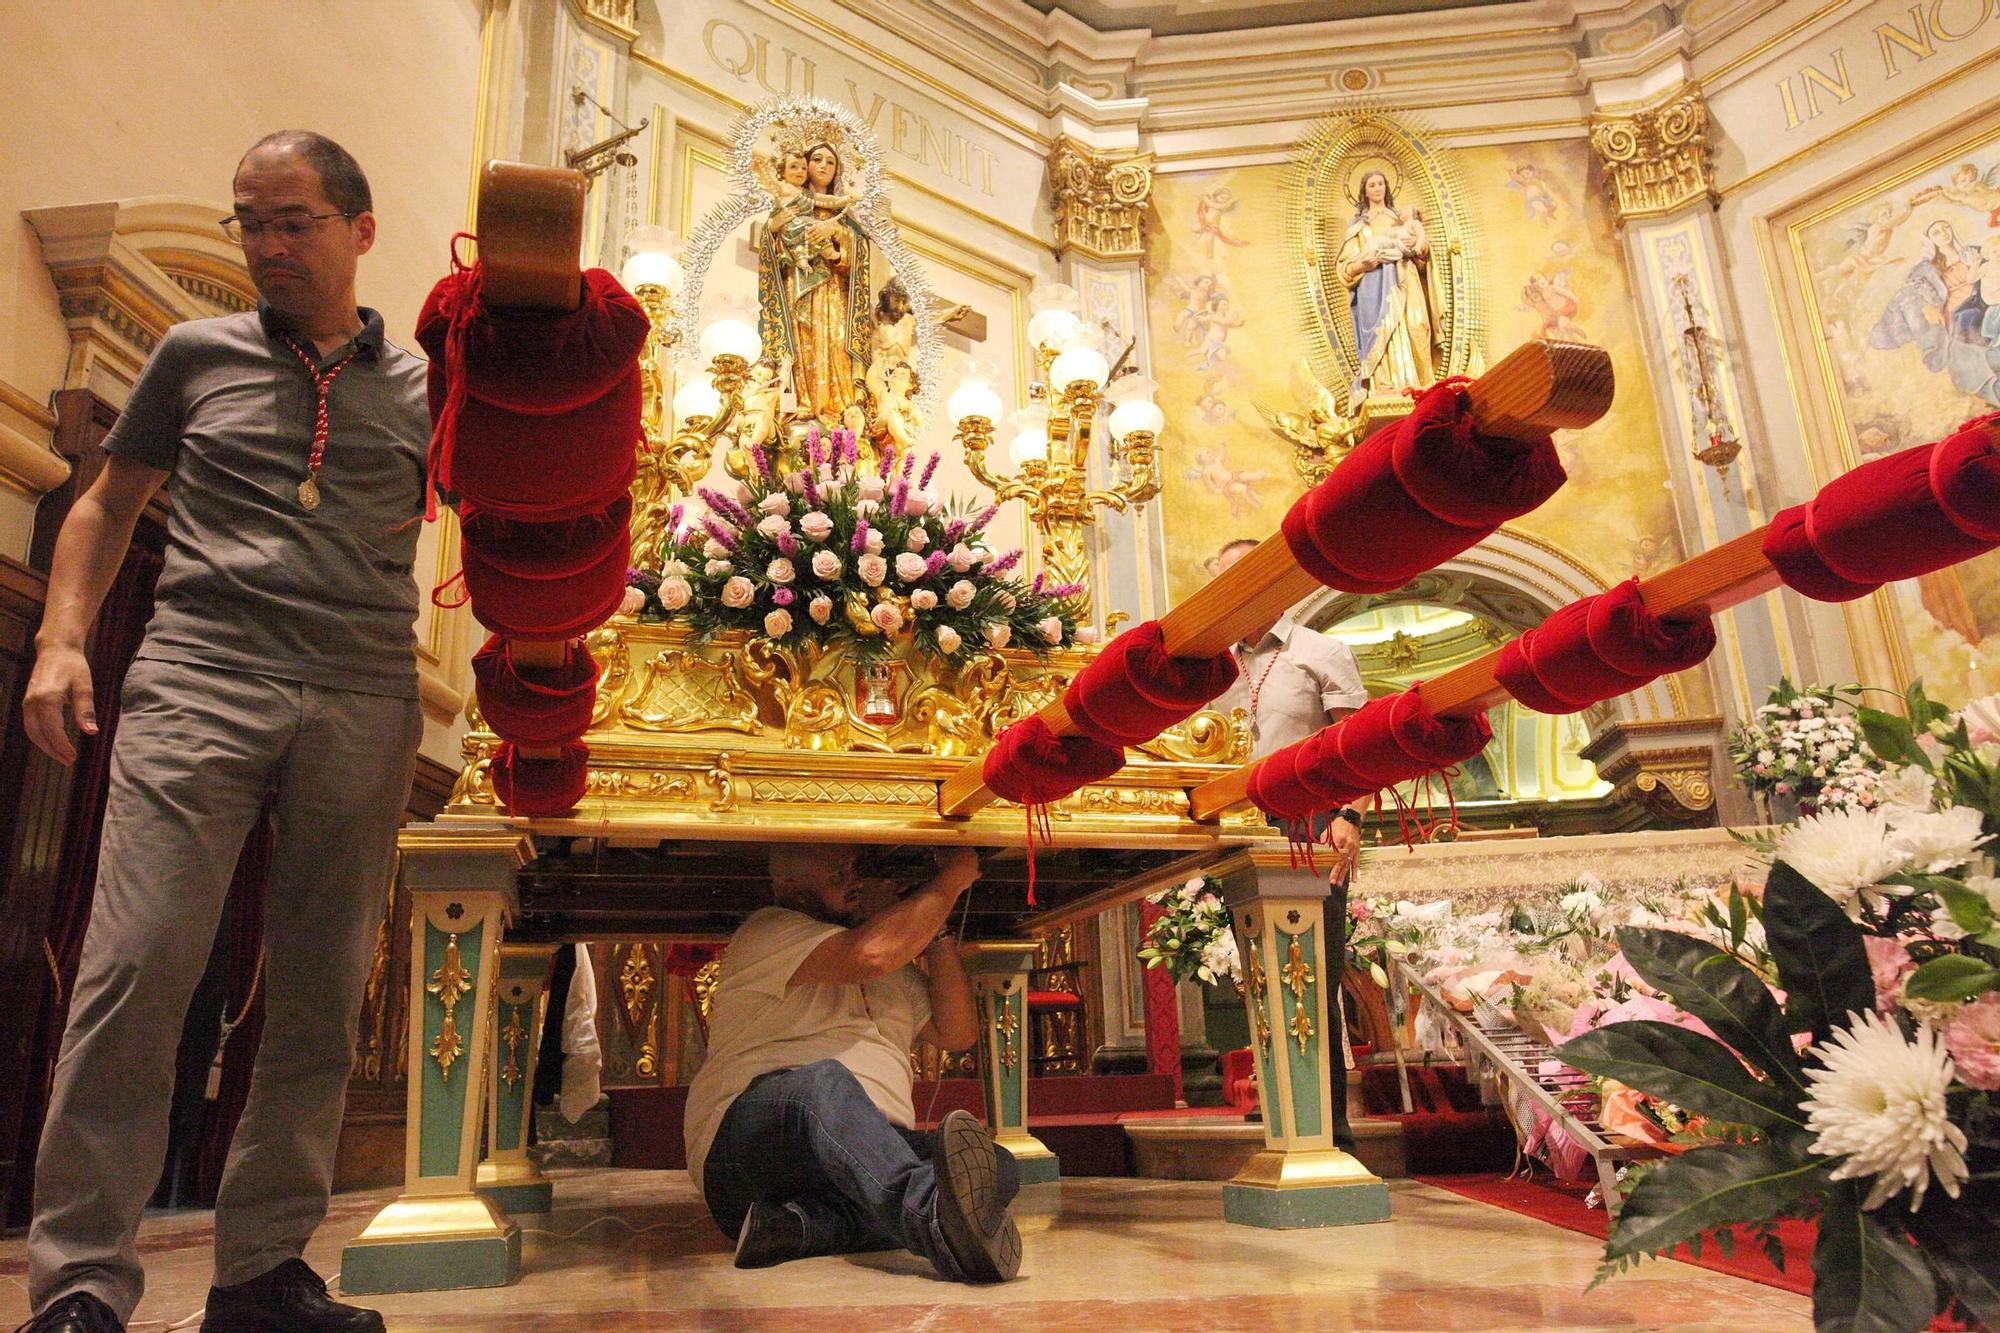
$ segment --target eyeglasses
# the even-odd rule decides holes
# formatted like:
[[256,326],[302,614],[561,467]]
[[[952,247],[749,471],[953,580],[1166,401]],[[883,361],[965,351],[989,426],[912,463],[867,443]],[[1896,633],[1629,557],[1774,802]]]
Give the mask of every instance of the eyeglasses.
[[248,219],[233,215],[220,220],[219,225],[229,239],[238,244],[260,240],[268,233],[285,242],[299,242],[317,230],[322,221],[336,217],[351,220],[359,215],[353,211],[334,211],[320,214],[298,213],[286,214],[270,220]]

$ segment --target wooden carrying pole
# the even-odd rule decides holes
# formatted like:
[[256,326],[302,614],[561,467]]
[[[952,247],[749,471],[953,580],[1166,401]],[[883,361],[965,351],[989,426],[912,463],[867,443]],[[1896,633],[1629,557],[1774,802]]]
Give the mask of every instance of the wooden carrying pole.
[[[1482,434],[1520,440],[1535,440],[1554,430],[1582,427],[1600,418],[1610,405],[1613,387],[1611,359],[1602,348],[1538,340],[1520,346],[1468,387],[1472,417]],[[1295,561],[1282,533],[1274,533],[1161,619],[1165,651],[1175,656],[1211,658],[1239,641],[1268,629],[1291,607],[1323,586]],[[969,761],[941,784],[939,810],[946,817],[966,817],[998,798],[984,782],[982,756]],[[1043,708],[1038,715],[1056,736],[1076,731],[1060,700]]]
[[[1639,590],[1645,608],[1657,617],[1698,610],[1712,615],[1779,586],[1779,575],[1762,553],[1762,542],[1768,527],[1761,527],[1640,583]],[[1496,649],[1417,687],[1419,695],[1434,716],[1467,716],[1479,714],[1510,697],[1494,677],[1501,652]],[[1190,793],[1190,812],[1196,820],[1211,820],[1229,808],[1248,800],[1248,783],[1255,761],[1194,788]]]

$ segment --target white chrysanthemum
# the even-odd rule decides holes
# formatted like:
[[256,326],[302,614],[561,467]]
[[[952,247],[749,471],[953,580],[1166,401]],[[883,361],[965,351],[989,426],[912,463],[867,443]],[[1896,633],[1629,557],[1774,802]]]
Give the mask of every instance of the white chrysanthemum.
[[1933,1173],[1943,1191],[1955,1199],[1968,1175],[1965,1133],[1947,1117],[1946,1095],[1955,1075],[1952,1060],[1933,1028],[1919,1024],[1914,1042],[1905,1038],[1895,1023],[1870,1012],[1852,1016],[1854,1026],[1836,1031],[1832,1041],[1810,1048],[1825,1065],[1805,1071],[1812,1087],[1804,1101],[1808,1129],[1819,1135],[1809,1147],[1819,1155],[1845,1158],[1831,1174],[1835,1180],[1875,1177],[1863,1209],[1874,1209],[1899,1192],[1910,1190],[1910,1211],[1919,1209]]
[[1221,931],[1201,951],[1201,971],[1205,980],[1212,981],[1232,979],[1240,974],[1240,955],[1232,932],[1226,929]]
[[1839,809],[1808,816],[1782,830],[1776,841],[1775,855],[1842,906],[1850,917],[1858,920],[1865,895],[1876,899],[1891,893],[1908,894],[1908,888],[1878,889],[1881,880],[1905,867],[1909,858],[1901,848],[1891,844],[1887,819],[1879,810]]
[[1973,807],[1955,806],[1942,812],[1912,814],[1894,819],[1891,840],[1912,868],[1921,873],[1940,873],[1968,863],[1977,855],[1978,848],[1989,839],[1982,833],[1982,813]]
[[1879,776],[1876,785],[1876,805],[1893,816],[1904,816],[1928,812],[1932,807],[1936,783],[1934,776],[1918,765],[1912,764],[1893,769]]

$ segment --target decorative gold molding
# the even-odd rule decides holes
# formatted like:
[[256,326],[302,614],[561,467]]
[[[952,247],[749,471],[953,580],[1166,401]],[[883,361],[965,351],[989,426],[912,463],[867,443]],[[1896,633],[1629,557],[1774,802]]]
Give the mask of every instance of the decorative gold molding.
[[1722,718],[1708,717],[1611,722],[1579,752],[1581,757],[1595,764],[1600,779],[1613,784],[1612,800],[1635,807],[1651,825],[1671,828],[1713,824],[1717,820],[1713,770],[1722,735]]
[[0,486],[36,500],[68,479],[70,467],[51,447],[55,421],[54,414],[12,385],[0,379]]
[[1097,261],[1141,259],[1145,253],[1143,218],[1153,185],[1153,158],[1150,153],[1116,156],[1102,154],[1065,134],[1052,147],[1048,166],[1057,256],[1071,250]]
[[1699,88],[1688,83],[1652,105],[1591,116],[1590,141],[1606,172],[1607,191],[1617,222],[1664,215],[1703,200],[1712,206],[1719,200],[1712,161],[1708,111]]
[[456,1007],[466,991],[471,988],[472,974],[463,966],[457,933],[450,933],[440,966],[432,975],[426,989],[438,998],[443,1010],[443,1019],[438,1033],[429,1047],[429,1053],[438,1064],[442,1078],[448,1082],[451,1067],[464,1053],[463,1041],[456,1024]]
[[577,8],[582,16],[602,27],[626,42],[634,41],[638,38],[639,0],[575,0]]

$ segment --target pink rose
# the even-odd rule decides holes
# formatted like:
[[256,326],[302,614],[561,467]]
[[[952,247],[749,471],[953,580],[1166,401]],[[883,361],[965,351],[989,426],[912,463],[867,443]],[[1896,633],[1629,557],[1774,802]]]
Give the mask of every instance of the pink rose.
[[856,562],[857,573],[864,583],[871,587],[879,586],[887,575],[888,568],[887,563],[880,555],[871,553],[862,555]]
[[824,541],[833,531],[833,520],[822,511],[815,510],[807,513],[799,519],[799,529],[809,539],[815,541]]
[[1013,593],[1003,589],[998,595],[998,601],[1006,611],[1011,612],[1018,608],[1018,599]]
[[1366,901],[1361,899],[1355,899],[1350,902],[1349,911],[1350,917],[1357,921],[1365,921],[1371,918],[1372,909]]
[[861,498],[868,501],[880,501],[883,497],[885,488],[884,483],[879,476],[870,474],[862,476],[859,482],[859,490]]
[[1044,618],[1037,623],[1037,630],[1046,644],[1053,646],[1059,645],[1063,637],[1063,624],[1059,617],[1051,615]]
[[910,596],[910,603],[914,610],[927,612],[936,609],[938,602],[938,595],[933,590],[920,588],[912,592]]
[[946,602],[952,609],[963,610],[970,606],[976,593],[976,586],[968,580],[961,579],[954,582],[948,590],[946,596]]
[[808,612],[814,622],[823,625],[829,621],[833,608],[833,602],[829,597],[823,594],[813,596],[808,605]]
[[1005,621],[996,621],[987,625],[985,629],[985,638],[991,648],[998,649],[1005,647],[1011,638],[1011,628]]
[[733,570],[733,563],[725,559],[711,559],[704,564],[704,573],[710,577],[720,577],[730,574]]
[[1944,1041],[1955,1063],[1958,1079],[1971,1088],[1987,1091],[2000,1091],[2000,991],[1988,991],[1977,1001],[1964,1007],[1944,1028]]
[[820,550],[811,557],[811,570],[816,577],[829,580],[835,578],[840,574],[842,567],[841,559],[831,550]]
[[644,608],[646,600],[645,591],[640,587],[628,586],[621,600],[618,613],[625,615],[634,615]]
[[676,575],[663,580],[658,593],[659,600],[664,608],[670,611],[678,610],[686,606],[690,600],[692,591],[687,578]]
[[750,503],[751,496],[748,486],[740,481],[731,482],[730,491],[732,498],[739,504],[747,507]]
[[783,637],[793,630],[793,619],[789,611],[782,609],[776,609],[766,614],[763,624],[766,636],[774,639]]
[[790,500],[786,495],[780,492],[774,492],[766,495],[759,503],[758,507],[764,514],[782,516],[790,513]]
[[1075,640],[1078,644],[1093,645],[1099,642],[1102,636],[1101,631],[1092,626],[1079,626],[1075,632]]
[[789,475],[784,479],[784,484],[787,491],[794,495],[799,495],[803,493],[805,476],[803,472],[797,472]]
[[1867,935],[1864,943],[1872,974],[1877,1010],[1884,1014],[1891,1013],[1900,1003],[1904,981],[1917,966],[1900,940]]
[[767,567],[766,576],[773,584],[786,585],[794,581],[796,573],[793,563],[788,559],[780,557],[772,560]]
[[966,543],[960,542],[955,545],[949,554],[947,563],[954,572],[964,573],[970,570],[976,559],[976,554]]
[[770,513],[757,522],[757,531],[769,540],[775,541],[783,534],[790,532],[790,523],[784,516]]
[[912,490],[906,495],[905,506],[906,513],[913,517],[921,517],[928,513],[934,504],[933,498],[927,493],[920,490]]
[[702,553],[707,560],[717,560],[726,559],[730,553],[730,548],[711,538],[703,544]]
[[896,557],[895,566],[897,577],[905,583],[914,582],[924,577],[927,568],[925,558],[913,552],[903,552]]
[[867,552],[878,555],[883,551],[884,543],[882,532],[879,528],[871,527],[865,534],[864,547]]
[[903,614],[892,602],[880,602],[871,608],[869,615],[871,621],[886,634],[895,634],[903,627]]
[[735,609],[747,608],[754,599],[755,587],[748,578],[738,575],[728,579],[720,593],[723,606]]
[[940,652],[949,655],[957,652],[962,645],[962,638],[950,625],[938,626],[936,633],[936,639]]
[[922,552],[928,544],[929,539],[926,530],[921,527],[915,527],[910,530],[906,540],[907,549],[912,552]]

